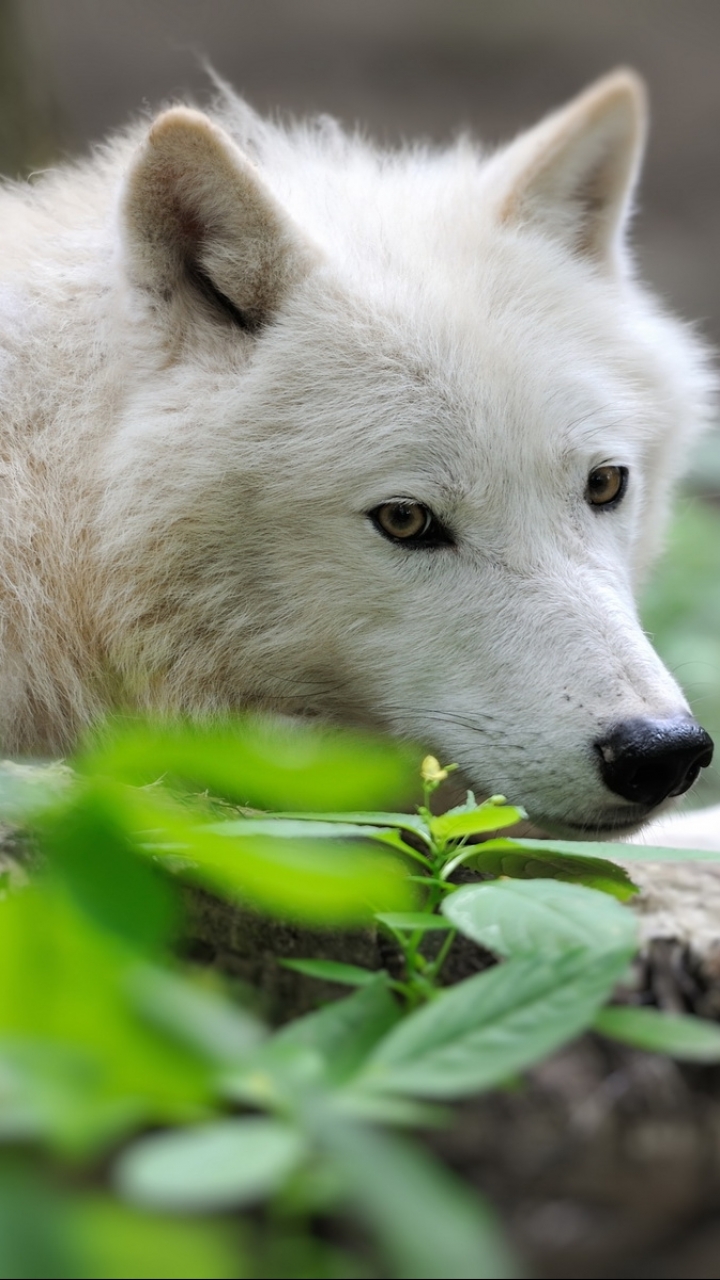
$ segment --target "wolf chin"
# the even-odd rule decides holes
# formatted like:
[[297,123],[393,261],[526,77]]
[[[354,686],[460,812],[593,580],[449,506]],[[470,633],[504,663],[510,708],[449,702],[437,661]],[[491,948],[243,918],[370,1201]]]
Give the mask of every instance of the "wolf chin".
[[380,150],[326,120],[282,127],[261,120],[223,84],[209,114],[176,105],[114,139],[88,162],[5,187],[0,200],[5,247],[0,285],[1,450],[0,455],[0,739],[4,752],[63,752],[89,723],[113,707],[201,715],[256,706],[365,725],[420,740],[443,759],[457,761],[478,793],[504,792],[548,830],[583,834],[628,832],[692,782],[713,749],[639,625],[633,595],[661,545],[671,487],[710,411],[712,384],[704,350],[691,331],[666,313],[634,277],[625,238],[645,133],[644,89],[634,73],[619,70],[494,154],[463,138],[447,149]]

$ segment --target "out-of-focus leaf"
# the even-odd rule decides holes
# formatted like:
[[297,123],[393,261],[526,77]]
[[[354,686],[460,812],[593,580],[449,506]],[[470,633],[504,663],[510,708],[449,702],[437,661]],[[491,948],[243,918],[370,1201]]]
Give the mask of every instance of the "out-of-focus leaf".
[[501,956],[524,955],[542,957],[561,954],[572,948],[592,949],[597,952],[623,952],[629,960],[637,944],[637,922],[634,915],[608,895],[585,887],[554,880],[504,880],[464,886],[447,897],[442,904],[443,913],[465,936]]
[[289,1125],[275,1120],[252,1116],[227,1118],[180,1131],[168,1131],[141,1139],[121,1155],[115,1167],[115,1182],[121,1194],[133,1202],[168,1210],[204,1212],[260,1202],[279,1188],[306,1153],[301,1133]]
[[35,829],[44,849],[50,855],[82,909],[97,921],[99,925],[144,948],[156,949],[167,942],[179,926],[179,904],[176,889],[165,876],[134,848],[128,833],[124,789],[96,780],[92,784],[77,788],[65,804],[47,809],[35,819]]
[[100,929],[56,883],[44,882],[0,900],[0,1058],[22,1083],[22,1108],[34,1118],[52,1144],[77,1151],[92,1148],[142,1122],[193,1118],[210,1097],[211,1065],[176,1041],[145,1024],[131,1006],[123,985],[138,956],[116,936]]
[[284,967],[293,970],[310,977],[356,987],[366,986],[375,983],[378,976],[377,972],[354,965],[327,960],[299,959],[281,961]]
[[76,763],[80,771],[112,777],[138,786],[162,779],[191,790],[204,791],[261,810],[331,810],[375,807],[410,796],[416,791],[417,752],[387,739],[316,726],[295,720],[248,717],[235,721],[207,726],[180,723],[161,726],[127,721],[106,730]]
[[81,1275],[82,1251],[74,1248],[72,1240],[65,1228],[62,1199],[33,1174],[28,1164],[7,1155],[0,1162],[0,1280],[33,1280],[37,1277],[63,1278]]
[[428,1280],[446,1280],[447,1276],[464,1280],[517,1280],[522,1274],[501,1238],[500,1231],[485,1203],[418,1146],[400,1138],[352,1125],[328,1125],[324,1138],[328,1150],[332,1155],[342,1184],[347,1188],[349,1203],[377,1239],[391,1266],[387,1274],[398,1277],[424,1277]]
[[430,844],[430,833],[426,822],[418,814],[383,812],[345,812],[311,813],[290,812],[272,815],[272,817],[285,820],[318,821],[334,823],[348,823],[379,828],[393,828],[411,832],[420,837],[426,844]]
[[453,1115],[449,1108],[433,1103],[421,1102],[412,1098],[396,1095],[367,1092],[354,1088],[351,1081],[347,1086],[339,1089],[326,1101],[330,1111],[351,1120],[402,1127],[418,1128],[447,1127],[452,1123]]
[[78,1270],[66,1273],[89,1279],[100,1276],[105,1280],[163,1280],[170,1276],[183,1280],[204,1280],[208,1277],[235,1280],[251,1274],[242,1249],[240,1234],[225,1223],[184,1221],[175,1216],[163,1216],[143,1211],[108,1197],[95,1196],[69,1199],[64,1207],[65,1232],[72,1242],[74,1253],[81,1260]]
[[433,836],[438,840],[458,839],[472,835],[499,830],[516,824],[527,816],[524,810],[510,805],[493,803],[488,801],[473,810],[453,813],[447,813],[432,819],[430,824]]
[[300,818],[269,818],[262,819],[249,818],[213,824],[206,829],[219,836],[246,838],[254,836],[266,836],[271,838],[311,840],[362,840],[385,844],[416,860],[427,861],[413,846],[408,844],[396,827],[383,827],[366,824],[330,821],[304,820]]
[[267,1035],[267,1030],[256,1017],[214,991],[160,968],[143,965],[130,970],[124,985],[134,1007],[158,1028],[167,1032],[180,1042],[223,1064],[237,1064],[254,1052]]
[[666,1014],[650,1008],[636,1008],[611,1006],[601,1010],[595,1018],[594,1029],[604,1035],[644,1050],[661,1053],[686,1061],[707,1062],[720,1062],[720,1026],[696,1017]]
[[[662,659],[681,679],[698,719],[717,741],[720,737],[720,547],[720,516],[716,506],[686,498],[676,508],[666,552],[658,571],[654,573],[643,595],[641,612],[644,625]],[[715,762],[709,769],[703,770],[690,798],[691,805],[700,806],[720,802],[720,773]],[[704,438],[705,451],[717,450],[717,432]],[[707,466],[707,456],[701,463],[706,476],[716,469]],[[690,856],[683,850],[676,860]]]
[[283,1027],[273,1038],[268,1047],[273,1053],[279,1048],[284,1050],[291,1046],[306,1048],[318,1054],[324,1064],[328,1078],[336,1082],[346,1079],[356,1071],[374,1047],[401,1018],[400,1008],[389,992],[383,975],[377,975],[373,983],[362,988],[352,995],[336,1001]]
[[394,930],[431,932],[436,931],[446,931],[452,927],[448,920],[440,916],[429,913],[415,912],[384,912],[374,915],[377,921]]
[[720,851],[681,849],[675,849],[645,845],[556,840],[552,839],[544,840],[504,838],[490,841],[480,847],[483,855],[513,850],[529,852],[535,856],[546,857],[556,853],[563,856],[584,858],[589,857],[610,862],[616,860],[621,862],[648,861],[720,861]]
[[246,818],[213,824],[206,829],[218,835],[232,837],[269,836],[274,838],[331,839],[335,840],[350,839],[369,839],[383,829],[370,824],[366,825],[268,817],[262,819]]
[[175,871],[183,877],[279,917],[318,924],[339,925],[368,921],[377,909],[414,906],[414,891],[402,862],[395,857],[342,842],[278,839],[262,836],[229,838],[214,833],[192,813],[153,793],[126,788],[125,814],[134,831],[134,838],[159,860],[167,858]]
[[464,864],[481,873],[518,879],[555,879],[580,884],[607,893],[625,902],[638,892],[625,869],[606,859],[590,857],[578,854],[564,854],[554,851],[553,847],[541,851],[520,851],[512,841],[499,840],[474,846],[472,856],[464,859]]
[[429,1098],[454,1099],[497,1085],[538,1061],[588,1026],[627,965],[627,952],[598,954],[584,951],[547,959],[519,956],[443,991],[434,1001],[410,1015],[381,1040],[354,1082],[359,1090],[400,1093]]

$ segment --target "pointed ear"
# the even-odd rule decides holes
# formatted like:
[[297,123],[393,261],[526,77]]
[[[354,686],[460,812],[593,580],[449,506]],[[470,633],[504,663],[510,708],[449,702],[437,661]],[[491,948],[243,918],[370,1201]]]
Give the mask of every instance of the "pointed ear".
[[126,268],[131,284],[149,294],[156,308],[162,304],[172,309],[173,319],[203,316],[227,319],[250,331],[269,319],[285,293],[308,271],[315,254],[273,196],[250,160],[238,149],[227,134],[202,113],[177,107],[158,116],[134,157],[124,187],[122,211]]
[[623,238],[644,147],[646,119],[646,97],[643,82],[633,71],[619,70],[591,85],[585,92],[518,139],[496,158],[505,177],[499,212],[502,222],[535,224],[562,241],[572,251],[592,259],[614,271],[622,267]]

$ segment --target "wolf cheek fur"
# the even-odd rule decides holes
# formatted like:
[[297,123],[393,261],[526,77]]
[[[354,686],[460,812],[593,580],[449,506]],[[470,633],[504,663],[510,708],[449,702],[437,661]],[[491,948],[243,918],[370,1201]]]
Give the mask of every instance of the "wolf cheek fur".
[[[692,440],[708,419],[712,387],[703,350],[690,331],[666,315],[633,277],[624,236],[645,133],[643,90],[633,73],[618,71],[497,153],[485,157],[465,139],[442,151],[413,148],[386,154],[326,123],[281,127],[261,121],[228,92],[208,115],[177,106],[110,143],[93,161],[2,194],[5,249],[0,296],[3,466],[0,511],[0,728],[5,751],[66,749],[82,727],[111,706],[139,706],[197,714],[260,705],[375,725],[420,739],[445,759],[458,760],[478,792],[505,792],[552,829],[627,830],[691,780],[711,748],[639,626],[632,596],[660,544],[671,490]],[[618,482],[612,501],[596,502],[603,485]]]

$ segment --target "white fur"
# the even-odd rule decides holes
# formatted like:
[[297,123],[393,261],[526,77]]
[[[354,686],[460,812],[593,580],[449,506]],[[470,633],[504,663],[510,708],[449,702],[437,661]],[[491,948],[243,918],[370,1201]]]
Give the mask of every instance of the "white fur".
[[[208,117],[180,107],[121,136],[87,163],[5,189],[0,201],[4,246],[0,275],[0,373],[3,391],[0,466],[0,733],[4,751],[57,751],[108,707],[144,707],[203,713],[261,705],[374,725],[421,740],[445,760],[458,761],[478,792],[503,792],[549,824],[623,824],[630,808],[601,784],[591,743],[611,724],[628,717],[677,715],[687,704],[638,625],[633,593],[660,546],[670,492],[692,440],[707,420],[711,382],[700,344],[633,279],[623,235],[644,133],[642,91],[633,75],[620,71],[504,149],[486,157],[466,138],[446,150],[412,148],[386,153],[324,121],[285,128],[261,121],[227,91]],[[366,513],[394,496],[424,502],[452,529],[457,545],[430,551],[396,546],[379,535]],[[616,511],[593,510],[584,499],[588,472],[608,461],[631,469],[628,497]],[[198,270],[259,328],[242,333],[194,288],[187,270]]]

